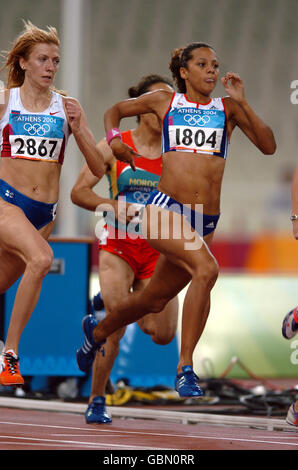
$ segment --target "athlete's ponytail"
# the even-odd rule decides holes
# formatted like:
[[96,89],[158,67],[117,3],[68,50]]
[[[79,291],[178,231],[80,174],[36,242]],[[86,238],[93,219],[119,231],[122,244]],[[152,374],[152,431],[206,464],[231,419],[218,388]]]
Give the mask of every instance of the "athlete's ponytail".
[[171,62],[170,60],[169,67],[172,73],[173,79],[176,85],[179,92],[181,93],[185,93],[186,91],[185,83],[184,79],[181,78],[180,74],[181,60],[181,56],[184,49],[182,46],[181,48],[177,48],[172,51]]

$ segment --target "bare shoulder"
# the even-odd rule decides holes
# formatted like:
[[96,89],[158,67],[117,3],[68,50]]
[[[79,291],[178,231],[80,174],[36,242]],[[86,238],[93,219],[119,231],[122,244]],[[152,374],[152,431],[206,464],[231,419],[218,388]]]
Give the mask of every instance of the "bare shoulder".
[[222,98],[225,108],[228,110],[232,109],[234,105],[234,103],[236,103],[230,96],[226,96]]
[[227,114],[227,118],[230,119],[234,118],[239,110],[241,109],[239,104],[231,97],[229,96],[227,96],[221,99],[223,99],[224,106]]

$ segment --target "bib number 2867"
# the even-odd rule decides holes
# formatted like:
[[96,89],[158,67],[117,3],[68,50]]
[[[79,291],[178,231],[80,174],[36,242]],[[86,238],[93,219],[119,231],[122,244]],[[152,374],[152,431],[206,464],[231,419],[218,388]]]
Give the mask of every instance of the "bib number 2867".
[[17,155],[39,158],[46,158],[50,159],[53,158],[57,144],[57,140],[51,140],[45,139],[37,140],[30,138],[24,139],[20,137],[16,137],[13,144],[14,149],[13,152],[16,156]]

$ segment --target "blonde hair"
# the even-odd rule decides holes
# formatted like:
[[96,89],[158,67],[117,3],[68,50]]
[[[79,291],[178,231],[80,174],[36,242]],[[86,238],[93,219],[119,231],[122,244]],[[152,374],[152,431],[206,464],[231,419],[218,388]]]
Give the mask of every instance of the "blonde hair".
[[[3,53],[7,62],[1,70],[8,69],[7,89],[19,87],[23,84],[25,77],[25,72],[21,67],[19,62],[21,57],[27,60],[34,46],[41,43],[54,44],[60,47],[60,42],[56,28],[48,25],[47,30],[40,29],[29,21],[24,21],[24,29],[16,39],[13,44],[12,49],[8,52]],[[52,86],[51,89],[66,96],[65,92],[57,90]]]

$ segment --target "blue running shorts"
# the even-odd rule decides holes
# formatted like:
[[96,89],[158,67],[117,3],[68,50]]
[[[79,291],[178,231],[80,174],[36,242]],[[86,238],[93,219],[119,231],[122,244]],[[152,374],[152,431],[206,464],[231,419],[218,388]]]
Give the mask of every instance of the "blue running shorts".
[[16,190],[2,179],[0,179],[0,197],[7,202],[15,205],[21,208],[30,222],[34,225],[34,227],[38,230],[46,225],[52,221],[55,220],[56,216],[57,203],[51,204],[46,203],[34,200],[28,197],[20,192]]
[[[200,236],[205,236],[214,231],[217,225],[220,215],[211,215],[203,214],[192,209],[187,205],[183,204],[179,202],[167,195],[157,190],[153,190],[150,194],[150,196],[146,202],[146,206],[151,204],[180,214],[185,216],[187,221],[188,221],[193,229],[197,231]],[[203,234],[201,233],[203,230]]]

